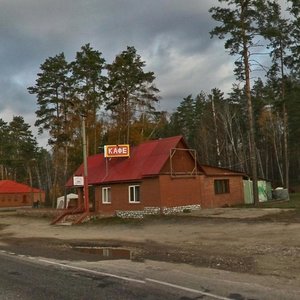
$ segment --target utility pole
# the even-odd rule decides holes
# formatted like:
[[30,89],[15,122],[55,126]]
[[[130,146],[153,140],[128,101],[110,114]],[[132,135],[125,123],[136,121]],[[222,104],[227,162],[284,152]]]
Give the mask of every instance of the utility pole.
[[88,212],[89,212],[89,200],[88,181],[88,175],[87,156],[87,152],[86,145],[87,147],[86,139],[85,120],[86,116],[82,114],[82,132],[83,150],[83,156],[84,174],[84,203],[85,211]]

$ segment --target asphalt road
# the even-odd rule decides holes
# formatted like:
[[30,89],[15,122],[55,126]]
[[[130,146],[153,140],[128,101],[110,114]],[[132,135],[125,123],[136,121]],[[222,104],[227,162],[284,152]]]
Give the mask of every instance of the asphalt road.
[[277,299],[299,299],[299,291],[286,290],[281,287],[270,289],[267,285],[241,281],[230,277],[229,273],[227,278],[222,278],[223,274],[202,272],[197,269],[186,269],[171,265],[158,264],[134,263],[121,260],[110,262],[75,262],[28,256],[1,250],[0,255],[0,299],[7,300],[63,299],[87,299],[91,300],[96,299],[175,299],[185,300],[192,299],[221,299],[225,300],[232,299],[240,300]]
[[5,300],[10,300],[20,299],[24,300],[57,299],[87,299],[91,300],[96,299],[191,299],[183,297],[185,293],[171,290],[171,288],[163,289],[150,288],[149,286],[145,288],[144,282],[124,280],[121,278],[115,278],[102,274],[83,271],[78,268],[74,269],[64,268],[58,264],[52,265],[45,261],[30,260],[11,255],[0,255],[0,266],[1,270],[0,281],[0,299]]

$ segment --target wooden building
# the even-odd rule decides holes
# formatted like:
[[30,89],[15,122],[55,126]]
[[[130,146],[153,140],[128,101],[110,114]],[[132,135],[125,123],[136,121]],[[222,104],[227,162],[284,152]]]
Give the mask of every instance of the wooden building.
[[[163,213],[167,214],[171,212],[189,209],[228,206],[244,202],[243,185],[243,174],[224,169],[204,166],[198,163],[195,150],[188,148],[182,136],[177,136],[156,140],[148,141],[130,149],[130,157],[124,158],[105,158],[103,153],[88,157],[88,183],[90,187],[90,197],[93,203],[93,210],[100,214],[119,215]],[[82,165],[75,171],[74,176],[83,176],[83,170]],[[68,188],[73,186],[73,181],[71,177],[67,183]],[[77,190],[82,196],[82,187]]]
[[42,203],[45,201],[45,192],[39,189],[33,188],[27,185],[19,183],[15,181],[9,180],[0,180],[0,208],[15,207],[22,207],[27,206],[31,207],[35,204]]

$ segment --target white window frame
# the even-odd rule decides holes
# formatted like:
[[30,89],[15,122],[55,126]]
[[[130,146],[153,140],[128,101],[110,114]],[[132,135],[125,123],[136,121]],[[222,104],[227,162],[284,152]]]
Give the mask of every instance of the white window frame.
[[[131,185],[128,187],[128,191],[129,203],[140,203],[140,189],[140,185]],[[139,198],[137,201],[136,198],[136,191],[137,187],[139,191],[138,198]],[[131,195],[132,197],[132,190],[133,192],[133,201],[130,199],[132,199]]]
[[111,204],[111,187],[102,187],[102,204]]

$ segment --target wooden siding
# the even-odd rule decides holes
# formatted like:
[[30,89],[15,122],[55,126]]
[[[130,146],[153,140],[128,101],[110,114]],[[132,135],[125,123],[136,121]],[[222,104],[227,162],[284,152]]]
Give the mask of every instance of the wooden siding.
[[[179,142],[175,149],[174,150],[170,149],[170,153],[172,150],[172,158],[170,155],[169,158],[166,162],[161,171],[161,174],[165,173],[169,174],[172,170],[173,175],[176,175],[189,174],[193,172],[195,168],[195,160],[190,154],[188,149],[186,149],[182,142]],[[197,166],[196,164],[196,168],[197,170]]]

